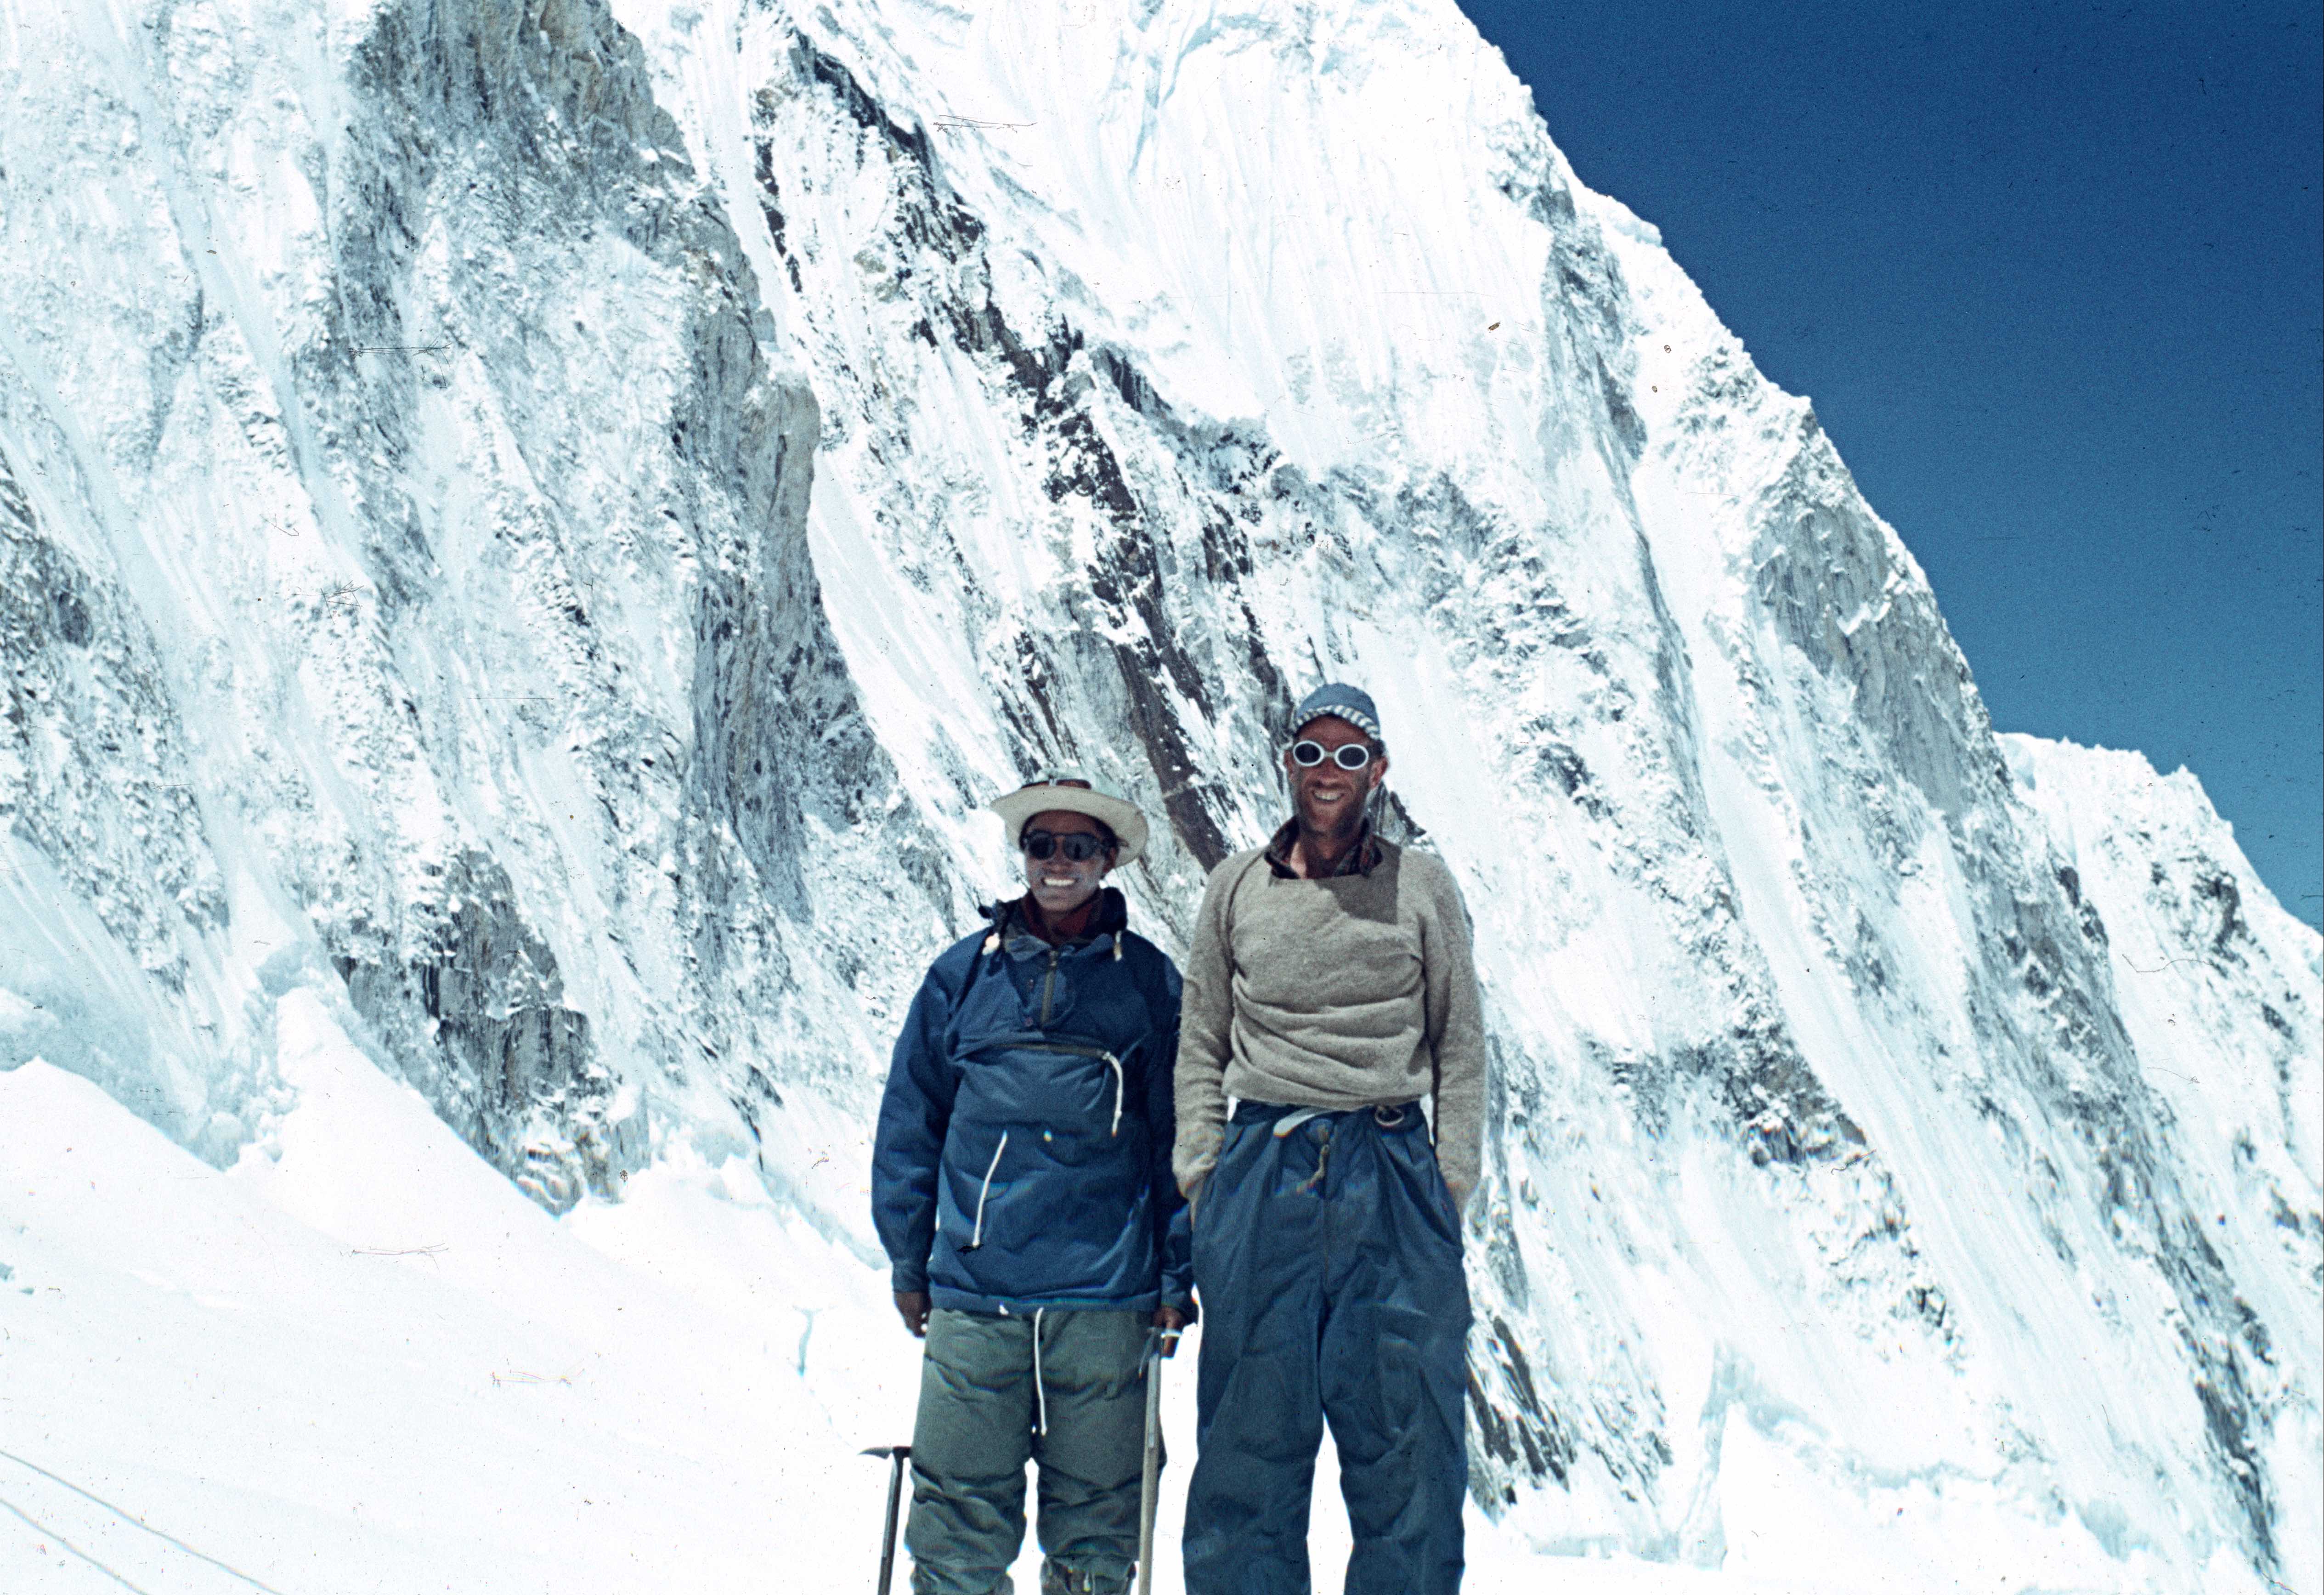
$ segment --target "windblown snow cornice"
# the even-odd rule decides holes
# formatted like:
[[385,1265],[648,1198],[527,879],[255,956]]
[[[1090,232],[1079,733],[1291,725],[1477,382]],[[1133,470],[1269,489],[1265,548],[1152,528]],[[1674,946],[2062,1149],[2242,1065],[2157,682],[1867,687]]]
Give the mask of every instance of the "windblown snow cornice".
[[215,1161],[264,1147],[288,1092],[272,1063],[278,1003],[313,991],[475,1147],[554,1211],[620,1184],[672,1139],[753,1156],[767,1184],[868,1256],[855,1166],[807,1151],[865,1123],[893,1021],[920,968],[1002,879],[981,801],[1038,765],[1080,764],[1170,821],[1128,884],[1145,928],[1175,941],[1209,863],[1272,828],[1280,799],[1268,770],[1296,692],[1321,673],[1364,679],[1384,705],[1401,823],[1455,867],[1477,917],[1496,1047],[1495,1129],[1473,1239],[1478,1498],[1531,1543],[1751,1566],[1766,1514],[1820,1513],[1838,1581],[1899,1562],[2054,1586],[2254,1588],[2317,1577],[2320,1291],[2319,939],[2276,908],[2193,784],[2122,756],[1996,736],[1917,565],[1863,499],[1805,404],[1768,386],[1643,222],[1578,185],[1501,61],[1448,3],[691,5],[162,3],[15,18],[0,136],[0,1067],[39,1056],[84,1074]]

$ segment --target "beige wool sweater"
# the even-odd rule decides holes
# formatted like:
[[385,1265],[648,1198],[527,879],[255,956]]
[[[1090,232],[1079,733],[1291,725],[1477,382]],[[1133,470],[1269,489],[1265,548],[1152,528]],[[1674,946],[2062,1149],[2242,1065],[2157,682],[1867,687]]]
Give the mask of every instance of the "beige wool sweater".
[[1185,967],[1175,1088],[1176,1123],[1173,1171],[1182,1190],[1191,1191],[1213,1167],[1222,1140],[1228,1098],[1333,1110],[1432,1099],[1437,1162],[1457,1203],[1464,1202],[1477,1182],[1480,1160],[1486,1053],[1468,917],[1453,877],[1441,860],[1382,842],[1370,871],[1312,880],[1278,876],[1261,848],[1229,857],[1209,878]]

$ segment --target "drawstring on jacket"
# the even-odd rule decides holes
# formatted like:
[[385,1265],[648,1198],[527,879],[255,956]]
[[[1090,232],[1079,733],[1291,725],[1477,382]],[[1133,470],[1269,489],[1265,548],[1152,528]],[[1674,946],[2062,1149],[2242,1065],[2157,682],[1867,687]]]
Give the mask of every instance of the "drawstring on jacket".
[[1109,1135],[1118,1135],[1122,1111],[1125,1089],[1123,1067],[1119,1058],[1110,1052],[1104,1054],[1106,1063],[1110,1065],[1115,1079],[1116,1096]]
[[982,1226],[990,1189],[997,1166],[1009,1139],[1008,1133],[1004,1132],[1000,1139],[981,1185],[972,1239],[965,1249],[973,1250],[982,1246]]

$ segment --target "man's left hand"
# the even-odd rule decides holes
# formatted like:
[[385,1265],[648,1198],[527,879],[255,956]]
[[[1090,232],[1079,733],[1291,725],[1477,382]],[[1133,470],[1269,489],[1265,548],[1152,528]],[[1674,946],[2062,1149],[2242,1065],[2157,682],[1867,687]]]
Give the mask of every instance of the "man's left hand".
[[1165,1358],[1174,1357],[1178,1344],[1178,1338],[1187,1322],[1187,1316],[1182,1309],[1167,1305],[1157,1308],[1150,1322],[1156,1329],[1162,1331],[1161,1353]]

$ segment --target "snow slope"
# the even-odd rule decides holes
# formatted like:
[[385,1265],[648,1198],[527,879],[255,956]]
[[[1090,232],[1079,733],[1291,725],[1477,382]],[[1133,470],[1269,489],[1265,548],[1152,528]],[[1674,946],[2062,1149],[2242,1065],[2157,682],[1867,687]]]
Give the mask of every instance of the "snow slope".
[[[9,9],[0,70],[0,1056],[11,1136],[86,1123],[138,1201],[174,1167],[232,1171],[186,1220],[219,1254],[183,1277],[208,1300],[281,1301],[242,1376],[307,1369],[273,1410],[306,1413],[346,1347],[408,1315],[438,1336],[349,1415],[350,1438],[424,1412],[432,1430],[318,1511],[461,1482],[410,1564],[513,1581],[683,1523],[706,1589],[837,1520],[832,1460],[896,1415],[911,1348],[888,1323],[862,1198],[865,1132],[893,1020],[924,963],[1003,877],[985,798],[1041,765],[1084,765],[1170,822],[1126,882],[1141,929],[1176,946],[1208,864],[1272,828],[1282,798],[1268,767],[1296,694],[1321,674],[1365,680],[1387,718],[1397,826],[1453,865],[1475,912],[1497,1060],[1487,1183],[1472,1214],[1472,1454],[1480,1567],[1554,1553],[1729,1586],[2323,1591],[2319,942],[2273,903],[2193,785],[2101,752],[1997,737],[1911,554],[1864,502],[1806,403],[1767,385],[1645,222],[1576,183],[1512,76],[1447,0],[1041,0],[964,10],[922,0],[80,0]],[[225,1314],[134,1279],[132,1209],[62,1182],[46,1267],[115,1302],[20,1359],[51,1469],[211,1508],[130,1436],[66,1444],[88,1391],[62,1347],[107,1344],[160,1396],[182,1364],[106,1337],[150,1318],[175,1348],[218,1338]],[[592,1542],[545,1483],[521,1530],[477,1516],[493,1477],[539,1460],[624,1525]],[[272,1499],[359,1463],[270,1440],[212,1487]],[[633,1360],[611,1389],[503,1388],[454,1369],[566,1371],[581,1346]],[[797,1410],[819,1461],[733,1460]],[[308,1260],[280,1279],[236,1268],[253,1225]],[[337,1280],[378,1261],[392,1283],[331,1316]],[[631,1331],[631,1311],[690,1347],[682,1374]],[[84,1077],[161,1134],[134,1133],[57,1073]],[[842,1347],[798,1389],[793,1345]],[[641,1588],[599,1556],[579,1587]]]
[[774,1216],[754,1180],[736,1203],[713,1176],[661,1176],[663,1207],[678,1186],[731,1226],[749,1224],[759,1295],[737,1282],[714,1305],[617,1263],[527,1200],[345,1039],[325,1000],[300,991],[281,1004],[282,1074],[300,1104],[278,1122],[280,1160],[256,1151],[222,1172],[189,1157],[83,1082],[41,1063],[0,1078],[0,1258],[11,1271],[0,1288],[0,1586],[16,1591],[106,1589],[91,1559],[146,1590],[246,1590],[206,1556],[281,1590],[741,1589],[783,1558],[799,1521],[861,1519],[872,1489],[835,1465],[835,1415],[806,1388],[794,1356],[836,1373],[891,1425],[910,1395],[847,1356],[867,1326],[838,1310],[804,1343],[794,1305],[827,1299],[828,1248]]
[[[14,1595],[68,1595],[123,1587],[175,1592],[610,1591],[827,1588],[868,1581],[877,1560],[887,1470],[854,1443],[908,1434],[916,1371],[882,1341],[886,1305],[846,1258],[770,1201],[748,1167],[657,1166],[621,1204],[586,1203],[558,1223],[524,1199],[347,1040],[325,1000],[302,992],[281,1004],[281,1058],[302,1104],[281,1121],[280,1158],[254,1153],[221,1173],[177,1148],[84,1081],[38,1063],[0,1079],[0,1585]],[[1840,1589],[1813,1581],[1762,1584],[1621,1559],[1570,1564],[1556,1576],[1591,1595],[1734,1595]],[[1471,1587],[1487,1591],[1535,1590],[1545,1568],[1486,1551]],[[1166,1428],[1180,1456],[1192,1453],[1191,1379],[1171,1379]],[[1345,1535],[1324,1526],[1318,1554],[1345,1554]],[[1177,1590],[1174,1558],[1157,1588]]]

